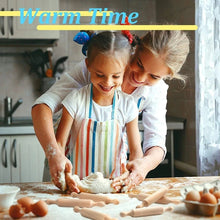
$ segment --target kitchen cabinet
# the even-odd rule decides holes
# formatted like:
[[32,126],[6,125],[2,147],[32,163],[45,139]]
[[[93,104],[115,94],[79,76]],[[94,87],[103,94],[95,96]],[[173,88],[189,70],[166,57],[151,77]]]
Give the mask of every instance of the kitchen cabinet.
[[[0,39],[54,39],[58,39],[59,37],[59,31],[39,31],[35,28],[39,25],[39,16],[37,16],[32,24],[28,24],[28,20],[26,20],[24,24],[20,24],[20,16],[0,16]],[[33,0],[21,0],[17,1],[13,0],[1,0],[0,3],[0,10],[3,11],[19,11],[19,8],[25,8],[25,12],[26,11],[31,7],[34,12],[38,7],[42,11],[58,11],[59,9],[59,0],[37,0],[39,1]],[[50,19],[53,20],[52,16]]]
[[16,135],[12,136],[0,136],[0,156],[1,154],[0,161],[1,159],[0,168],[0,183],[33,182],[42,181],[44,162],[44,153],[35,135]]

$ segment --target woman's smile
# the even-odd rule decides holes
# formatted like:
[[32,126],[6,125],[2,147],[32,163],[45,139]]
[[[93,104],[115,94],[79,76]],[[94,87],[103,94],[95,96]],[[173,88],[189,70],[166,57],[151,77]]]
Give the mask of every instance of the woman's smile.
[[144,81],[139,81],[135,79],[135,75],[134,71],[131,73],[132,79],[136,85],[137,84],[139,86],[145,83]]

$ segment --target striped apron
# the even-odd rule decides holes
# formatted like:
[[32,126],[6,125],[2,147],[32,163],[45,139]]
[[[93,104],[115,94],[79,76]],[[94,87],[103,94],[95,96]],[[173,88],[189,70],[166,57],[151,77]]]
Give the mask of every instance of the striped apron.
[[75,145],[71,153],[70,159],[72,163],[73,167],[73,173],[77,174],[81,178],[87,176],[91,173],[97,172],[102,172],[104,177],[109,177],[112,172],[114,174],[110,177],[115,177],[121,175],[121,164],[126,162],[126,157],[127,149],[125,149],[122,140],[122,129],[117,120],[116,121],[117,106],[118,100],[116,92],[115,92],[113,100],[111,116],[111,120],[104,121],[102,122],[91,119],[92,112],[93,86],[91,85],[90,95],[86,103],[86,117],[83,121],[77,137]]

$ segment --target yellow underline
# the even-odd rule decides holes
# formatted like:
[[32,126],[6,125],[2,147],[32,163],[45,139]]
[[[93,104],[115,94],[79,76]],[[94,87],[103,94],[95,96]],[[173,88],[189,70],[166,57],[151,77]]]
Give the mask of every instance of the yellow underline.
[[37,28],[37,30],[196,30],[198,29],[197,25],[38,25]]
[[[92,16],[94,12],[84,11],[38,11],[38,14],[37,12],[36,16],[40,16],[43,13],[48,12],[46,13],[51,13],[51,15],[52,17],[54,12],[59,13],[63,13],[61,14],[68,13],[78,13],[76,12],[80,13],[80,16]],[[20,16],[20,11],[0,11],[0,16]],[[106,13],[106,16],[109,16],[112,11],[102,11]],[[96,16],[103,16],[103,13],[101,12],[97,12]],[[36,13],[36,11],[32,11],[32,15],[33,17],[35,13]],[[26,15],[27,11],[24,11],[24,16]],[[46,16],[46,14],[43,15]]]

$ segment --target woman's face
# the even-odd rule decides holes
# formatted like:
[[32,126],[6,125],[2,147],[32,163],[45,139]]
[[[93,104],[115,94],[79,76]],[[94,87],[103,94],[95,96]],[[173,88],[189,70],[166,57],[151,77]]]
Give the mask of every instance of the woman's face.
[[137,48],[135,53],[130,62],[128,74],[129,82],[133,87],[139,87],[145,85],[151,86],[158,82],[161,79],[165,77],[169,74],[169,69],[166,65],[161,57],[157,57],[152,54],[149,49],[140,50],[142,49]]

